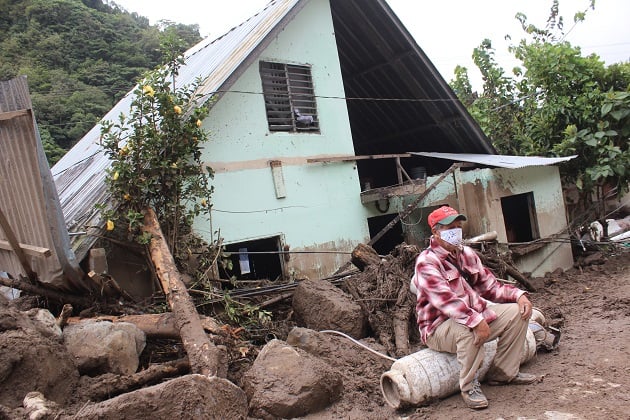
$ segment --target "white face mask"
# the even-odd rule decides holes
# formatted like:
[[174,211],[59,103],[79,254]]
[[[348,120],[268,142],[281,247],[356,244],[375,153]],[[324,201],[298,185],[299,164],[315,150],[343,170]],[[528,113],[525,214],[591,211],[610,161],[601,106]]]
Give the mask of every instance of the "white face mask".
[[439,231],[441,239],[442,239],[450,244],[458,246],[462,244],[462,239],[463,235],[462,228],[453,228],[451,229]]

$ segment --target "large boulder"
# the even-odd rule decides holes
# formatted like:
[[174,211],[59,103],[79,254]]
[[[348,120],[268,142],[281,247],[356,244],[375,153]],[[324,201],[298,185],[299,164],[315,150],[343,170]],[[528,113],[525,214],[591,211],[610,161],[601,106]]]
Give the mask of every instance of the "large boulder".
[[68,350],[74,357],[80,373],[90,376],[95,376],[106,373],[129,375],[135,373],[139,365],[139,357],[146,344],[145,334],[133,324],[124,322],[111,323],[107,321],[88,320],[79,323],[67,325],[63,331],[63,342]]
[[212,377],[196,374],[192,374],[170,380],[160,384],[127,393],[99,403],[90,404],[82,408],[73,418],[107,420],[133,419],[138,420],[170,419],[187,420],[207,419],[211,420],[236,419],[247,419],[247,400],[244,391],[225,378]]
[[342,377],[323,361],[300,349],[292,347],[283,341],[275,339],[269,342],[261,351],[250,369],[243,378],[243,387],[248,397],[250,415],[259,418],[268,419],[301,417],[322,410],[341,397],[343,386]]
[[55,402],[64,404],[71,398],[79,380],[79,374],[70,355],[62,344],[55,324],[50,322],[55,318],[46,310],[32,310],[27,313],[0,303],[0,404],[12,408],[19,407],[24,397],[30,392],[39,391]]
[[359,304],[353,301],[351,297],[329,282],[320,280],[304,280],[299,283],[294,292],[292,305],[298,325],[314,330],[333,330],[345,333],[356,339],[364,338],[367,333],[367,320]]

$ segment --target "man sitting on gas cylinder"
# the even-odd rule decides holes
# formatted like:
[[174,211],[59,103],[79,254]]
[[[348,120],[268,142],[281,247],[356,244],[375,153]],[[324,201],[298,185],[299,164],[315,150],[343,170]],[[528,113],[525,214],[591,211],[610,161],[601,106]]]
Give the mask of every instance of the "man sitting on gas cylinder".
[[443,206],[429,214],[428,221],[432,234],[429,247],[417,256],[411,289],[417,294],[416,313],[422,341],[433,350],[456,354],[460,368],[459,383],[462,396],[468,407],[475,409],[487,408],[488,401],[481,389],[477,375],[485,354],[483,344],[498,337],[497,350],[493,362],[485,378],[488,384],[494,385],[511,384],[531,384],[540,380],[536,375],[519,372],[519,367],[530,316],[532,312],[532,305],[525,292],[511,285],[500,283],[492,273],[481,262],[474,250],[462,244],[462,227],[466,217],[451,207]]

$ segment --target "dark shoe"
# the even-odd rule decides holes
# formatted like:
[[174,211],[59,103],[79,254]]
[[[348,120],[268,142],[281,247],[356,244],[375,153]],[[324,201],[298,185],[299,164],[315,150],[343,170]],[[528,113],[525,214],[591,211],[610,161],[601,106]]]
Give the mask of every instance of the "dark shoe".
[[488,401],[481,389],[479,382],[475,379],[472,384],[472,388],[470,390],[461,392],[462,397],[467,406],[472,409],[482,409],[488,407]]
[[535,375],[527,373],[523,373],[519,372],[516,377],[510,380],[505,381],[489,380],[488,379],[487,384],[492,386],[505,385],[525,385],[532,384],[536,382],[539,382],[543,379]]

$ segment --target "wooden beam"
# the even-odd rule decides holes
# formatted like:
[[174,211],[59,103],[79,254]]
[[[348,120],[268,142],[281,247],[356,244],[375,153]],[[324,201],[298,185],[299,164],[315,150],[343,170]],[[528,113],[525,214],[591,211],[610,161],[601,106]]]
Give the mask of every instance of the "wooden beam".
[[333,156],[318,158],[311,158],[307,159],[307,163],[334,162],[348,161],[365,160],[383,159],[390,158],[401,158],[412,157],[411,153],[405,153],[401,154],[392,154],[370,155],[364,155],[356,156],[352,155],[338,156]]
[[[49,248],[40,247],[19,243],[18,245],[26,255],[29,255],[37,257],[48,257],[52,255],[52,254]],[[8,241],[0,240],[0,249],[13,250],[13,248]]]
[[418,194],[424,191],[425,185],[425,181],[405,184],[388,187],[383,187],[367,190],[360,193],[362,204],[393,197],[398,197]]

